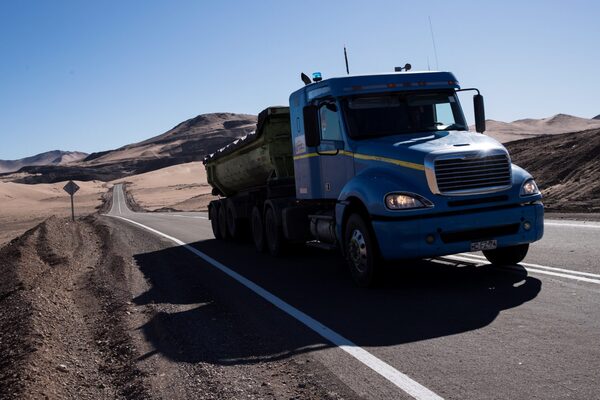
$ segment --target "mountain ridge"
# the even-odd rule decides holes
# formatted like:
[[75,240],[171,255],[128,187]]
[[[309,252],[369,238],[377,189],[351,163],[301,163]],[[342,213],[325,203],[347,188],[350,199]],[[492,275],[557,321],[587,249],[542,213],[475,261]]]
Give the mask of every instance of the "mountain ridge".
[[217,113],[201,114],[182,122],[165,132],[142,141],[122,146],[113,150],[92,153],[75,163],[55,165],[23,166],[19,171],[20,176],[16,176],[13,181],[23,183],[52,183],[67,180],[96,180],[109,181],[132,175],[143,173],[173,165],[203,160],[204,156],[213,152],[234,140],[256,129],[257,116],[252,115],[223,112]]
[[0,160],[0,173],[4,173],[15,172],[24,167],[30,166],[63,165],[79,161],[85,158],[88,154],[83,152],[75,151],[52,150],[15,160]]

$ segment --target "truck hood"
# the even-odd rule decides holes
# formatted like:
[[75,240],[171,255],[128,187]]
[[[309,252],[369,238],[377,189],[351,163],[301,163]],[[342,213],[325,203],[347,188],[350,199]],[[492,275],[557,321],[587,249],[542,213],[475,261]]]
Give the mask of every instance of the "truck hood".
[[496,149],[506,149],[497,140],[479,133],[467,131],[439,131],[437,132],[430,132],[408,135],[406,134],[389,136],[358,141],[356,140],[355,153],[372,156],[388,158],[418,164],[423,164],[426,155],[433,153],[480,151]]

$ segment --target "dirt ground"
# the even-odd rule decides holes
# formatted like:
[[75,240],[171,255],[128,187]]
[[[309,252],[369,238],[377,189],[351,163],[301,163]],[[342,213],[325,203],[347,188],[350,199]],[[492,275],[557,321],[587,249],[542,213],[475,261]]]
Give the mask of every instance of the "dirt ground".
[[532,174],[544,196],[544,202],[547,212],[558,213],[600,213],[600,129],[541,137],[516,141],[506,144],[513,162],[522,167]]
[[[307,353],[283,341],[294,337],[295,330],[280,323],[269,328],[254,320],[259,314],[263,319],[266,311],[237,309],[228,304],[227,294],[211,292],[200,273],[197,263],[188,253],[146,232],[108,217],[89,216],[70,223],[69,219],[52,217],[11,242],[0,250],[0,361],[0,399],[160,399],[189,398],[214,399],[326,399],[355,398],[354,394]],[[272,349],[288,348],[295,349],[285,353],[273,353]]]

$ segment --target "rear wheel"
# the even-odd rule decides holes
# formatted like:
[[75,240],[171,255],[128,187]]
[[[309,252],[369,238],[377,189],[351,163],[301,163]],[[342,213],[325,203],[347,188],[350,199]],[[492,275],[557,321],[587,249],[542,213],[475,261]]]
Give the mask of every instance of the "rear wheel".
[[284,249],[285,242],[281,228],[277,223],[275,212],[272,207],[267,207],[264,218],[266,246],[270,254],[274,256],[278,256],[282,254]]
[[346,224],[344,239],[344,252],[346,257],[346,261],[351,273],[353,279],[358,286],[363,287],[370,287],[374,286],[378,283],[381,273],[382,268],[379,261],[378,250],[373,236],[369,227],[360,214],[352,214],[349,218]]
[[209,215],[211,223],[211,227],[213,232],[214,237],[219,240],[223,239],[223,237],[219,228],[219,224],[218,215],[219,204],[217,203],[213,203],[210,207],[209,211]]
[[218,218],[219,232],[221,236],[222,239],[227,239],[229,236],[227,230],[227,224],[226,209],[225,204],[222,200],[219,205],[218,212]]
[[483,251],[484,256],[493,264],[498,265],[511,265],[520,263],[524,259],[528,252],[529,244],[523,244],[514,246],[499,248],[493,250],[489,250]]
[[258,252],[265,252],[265,234],[263,220],[262,212],[258,206],[254,206],[252,210],[251,219],[251,227],[254,244]]
[[240,239],[242,235],[241,230],[241,225],[240,220],[236,217],[236,213],[235,206],[234,202],[228,199],[225,203],[226,213],[226,217],[227,231],[229,236],[234,239]]

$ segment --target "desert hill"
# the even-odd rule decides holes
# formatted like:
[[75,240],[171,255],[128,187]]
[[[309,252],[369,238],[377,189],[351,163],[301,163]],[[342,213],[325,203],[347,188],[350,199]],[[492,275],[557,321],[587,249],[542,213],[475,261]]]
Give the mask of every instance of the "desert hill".
[[596,116],[591,119],[597,120],[600,120],[600,114]]
[[140,142],[124,146],[118,149],[107,152],[93,153],[83,160],[82,165],[96,165],[118,161],[124,161],[146,159],[154,159],[167,157],[194,156],[200,160],[206,155],[229,143],[234,139],[244,135],[254,130],[257,122],[256,116],[251,115],[228,113],[215,113],[213,114],[204,114],[180,123],[170,130],[162,134]]
[[110,181],[127,176],[148,172],[173,165],[202,160],[206,154],[213,152],[234,140],[254,130],[256,126],[256,116],[243,114],[225,113],[213,113],[200,115],[179,124],[165,133],[140,142],[124,146],[118,149],[90,154],[81,161],[67,165],[37,166],[25,167],[20,170],[20,176],[15,176],[14,182],[27,183],[50,183],[68,180],[93,180]]
[[514,163],[528,170],[534,177],[544,195],[544,203],[549,211],[558,210],[565,212],[600,212],[600,157],[598,157],[600,150],[600,128],[586,131],[556,135],[550,135],[515,141],[506,144]]
[[89,154],[75,151],[67,151],[53,150],[17,160],[0,160],[0,173],[4,173],[17,171],[23,167],[28,166],[62,165],[79,161],[85,158]]
[[582,131],[591,129],[600,128],[600,119],[590,119],[577,117],[565,114],[558,114],[548,118],[538,119],[522,119],[507,123],[493,120],[486,120],[486,130],[485,134],[493,137],[503,143],[521,139],[532,138],[541,135],[552,135],[565,133]]

